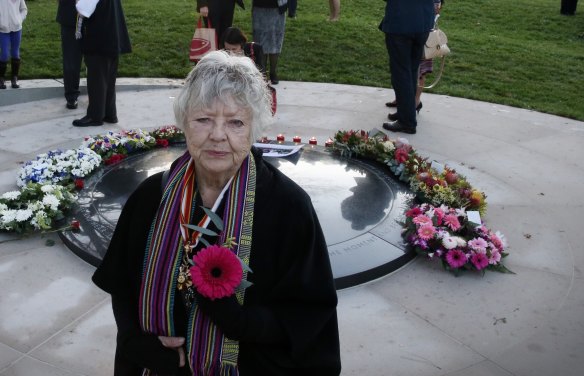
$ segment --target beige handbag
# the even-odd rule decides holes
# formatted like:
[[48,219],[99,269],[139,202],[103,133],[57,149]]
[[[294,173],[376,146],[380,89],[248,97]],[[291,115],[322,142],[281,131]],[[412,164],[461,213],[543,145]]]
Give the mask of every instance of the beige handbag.
[[432,59],[446,56],[451,52],[447,44],[448,40],[446,34],[438,28],[436,28],[430,31],[428,38],[425,44],[423,59]]

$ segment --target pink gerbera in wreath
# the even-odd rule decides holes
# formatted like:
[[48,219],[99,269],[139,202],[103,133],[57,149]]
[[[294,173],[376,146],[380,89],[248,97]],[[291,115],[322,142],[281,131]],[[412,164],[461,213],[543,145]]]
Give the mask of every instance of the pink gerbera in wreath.
[[190,267],[190,272],[193,284],[202,296],[214,300],[233,295],[236,289],[242,281],[243,273],[243,269],[240,261],[234,253],[230,249],[216,245],[211,245],[203,249],[193,256],[194,266]]

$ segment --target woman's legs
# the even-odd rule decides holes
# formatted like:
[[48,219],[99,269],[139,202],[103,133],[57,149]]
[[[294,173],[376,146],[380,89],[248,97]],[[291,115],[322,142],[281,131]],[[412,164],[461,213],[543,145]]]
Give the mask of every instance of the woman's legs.
[[330,15],[329,18],[330,21],[337,21],[340,17],[340,0],[329,0]]
[[415,98],[416,98],[416,107],[418,107],[421,102],[421,94],[422,94],[425,83],[425,75],[420,75],[418,82],[418,85]]
[[270,79],[272,84],[275,85],[279,83],[279,79],[277,75],[277,64],[279,56],[279,54],[269,54],[269,65]]
[[11,88],[19,88],[18,81],[18,77],[20,66],[20,57],[19,53],[22,31],[21,29],[19,31],[7,33],[0,33],[0,89],[5,89],[5,78],[6,69],[9,57],[11,57]]

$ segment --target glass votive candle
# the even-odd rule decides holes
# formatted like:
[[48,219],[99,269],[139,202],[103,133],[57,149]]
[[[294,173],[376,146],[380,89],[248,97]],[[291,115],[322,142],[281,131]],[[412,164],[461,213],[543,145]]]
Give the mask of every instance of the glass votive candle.
[[296,143],[301,143],[301,137],[296,135],[296,136],[293,137],[293,142]]
[[332,147],[333,145],[333,140],[329,138],[329,140],[328,138],[325,142],[325,147]]
[[262,143],[269,143],[269,140],[267,136],[264,136],[260,138],[259,142]]
[[309,140],[309,144],[312,145],[317,145],[317,139],[315,137],[311,137]]
[[282,142],[285,141],[285,136],[282,134],[278,134],[277,136],[277,140],[278,142]]

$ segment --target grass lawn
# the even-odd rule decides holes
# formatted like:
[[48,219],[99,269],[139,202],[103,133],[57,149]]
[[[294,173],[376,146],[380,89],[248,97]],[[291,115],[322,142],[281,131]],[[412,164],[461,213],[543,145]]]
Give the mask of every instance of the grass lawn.
[[[447,58],[445,71],[441,82],[430,92],[509,105],[584,120],[584,9],[578,9],[576,16],[568,17],[559,14],[560,2],[548,0],[446,0],[439,26],[448,34],[452,54]],[[328,0],[301,0],[298,7],[297,19],[288,19],[284,44],[279,67],[280,80],[327,82],[382,87],[390,87],[388,60],[383,33],[377,29],[386,5],[383,0],[343,0],[341,6],[341,21],[328,22]],[[119,72],[120,77],[185,77],[192,65],[188,60],[188,49],[197,16],[194,0],[123,0],[134,53],[122,56]],[[55,20],[57,0],[28,0],[29,14],[23,27],[21,79],[62,77],[59,28]],[[251,40],[251,0],[245,0],[247,10],[236,9],[234,24],[246,32]]]

